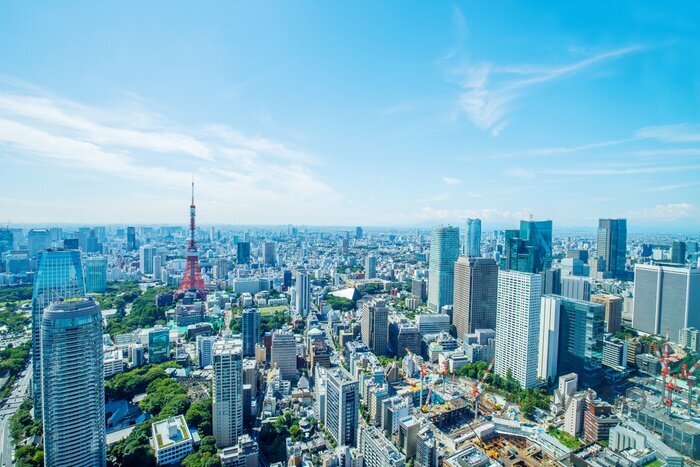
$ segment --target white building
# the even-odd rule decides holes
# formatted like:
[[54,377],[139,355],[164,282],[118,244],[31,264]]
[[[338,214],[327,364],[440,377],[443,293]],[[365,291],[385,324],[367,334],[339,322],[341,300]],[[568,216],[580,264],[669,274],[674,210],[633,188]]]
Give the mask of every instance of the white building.
[[144,246],[140,248],[140,270],[142,274],[153,274],[153,260],[157,253],[157,249],[152,246]]
[[557,375],[558,348],[559,338],[560,302],[556,296],[546,296],[541,298],[541,311],[539,337],[538,362],[537,377],[544,381],[554,381]]
[[242,342],[238,339],[229,339],[219,341],[214,344],[212,359],[214,374],[212,384],[212,400],[213,432],[218,449],[235,445],[243,432],[243,402],[242,379]]
[[193,451],[193,440],[188,428],[184,415],[178,415],[152,424],[152,432],[151,445],[155,452],[158,465],[164,465],[177,463]]
[[270,363],[276,365],[280,372],[281,379],[292,380],[296,377],[296,337],[290,332],[281,330],[277,330],[272,333],[271,354]]
[[363,426],[359,431],[359,449],[363,458],[363,465],[366,467],[401,467],[405,466],[405,457],[383,434],[379,429],[373,426]]
[[212,356],[214,343],[216,342],[217,338],[216,336],[208,336],[198,335],[196,338],[196,347],[198,359],[198,363],[201,369],[212,364]]
[[356,441],[359,412],[359,383],[347,371],[340,367],[326,369],[326,393],[325,426],[339,447],[345,445],[356,446]]
[[524,388],[536,386],[537,382],[538,350],[539,328],[540,322],[541,276],[537,274],[499,270],[496,333],[495,372],[504,378],[510,372],[515,380]]
[[304,270],[299,270],[296,275],[295,286],[296,294],[295,299],[295,311],[305,317],[311,310],[310,276],[308,272]]
[[435,314],[421,313],[416,316],[416,325],[422,335],[433,334],[437,334],[441,332],[450,332],[450,317],[446,314]]

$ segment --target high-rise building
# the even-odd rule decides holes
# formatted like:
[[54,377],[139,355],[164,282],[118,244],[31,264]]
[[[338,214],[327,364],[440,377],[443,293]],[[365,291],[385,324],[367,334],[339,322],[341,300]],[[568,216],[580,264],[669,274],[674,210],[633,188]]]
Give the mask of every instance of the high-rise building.
[[274,266],[277,264],[276,255],[276,246],[275,242],[269,241],[265,241],[262,245],[263,260],[265,265],[270,266]]
[[633,327],[647,333],[665,335],[668,328],[670,341],[674,341],[678,338],[680,329],[691,327],[700,328],[700,270],[656,265],[639,265],[635,266]]
[[331,436],[338,446],[356,446],[360,399],[359,392],[359,383],[342,367],[326,369],[326,392],[325,425]]
[[149,363],[158,363],[167,361],[170,357],[169,329],[162,327],[156,327],[148,333],[148,351]]
[[372,255],[368,255],[365,260],[365,278],[370,279],[376,278],[377,258]]
[[99,306],[91,299],[75,299],[62,302],[54,302],[45,310],[41,319],[41,359],[34,362],[40,368],[43,406],[44,440],[44,465],[57,467],[90,466],[104,466],[106,462],[106,447],[102,331],[102,316]]
[[626,341],[612,337],[612,338],[604,340],[602,351],[602,365],[622,372],[627,366],[627,353],[628,345]]
[[32,367],[32,392],[35,411],[35,416],[40,418],[42,413],[41,378],[41,326],[44,309],[51,303],[72,298],[85,296],[85,285],[81,260],[80,252],[76,250],[51,249],[40,252],[37,265],[37,272],[34,283],[32,302],[32,351],[35,364]]
[[466,229],[464,249],[463,254],[468,257],[481,257],[481,219],[474,219],[468,218],[466,224]]
[[358,227],[360,226],[356,227],[355,238],[358,239],[362,239],[363,237],[363,231],[362,227]]
[[459,254],[459,228],[448,226],[446,227],[435,227],[432,233],[430,249],[429,268],[428,305],[433,311],[440,311],[444,305],[453,305],[454,281],[454,265],[458,258]]
[[213,349],[212,362],[214,372],[212,383],[212,416],[213,432],[218,449],[236,445],[238,439],[243,433],[243,402],[241,341],[236,339],[227,339],[216,342]]
[[586,277],[566,276],[561,278],[561,295],[568,298],[587,301],[591,299],[591,283]]
[[406,465],[405,457],[384,435],[379,429],[373,426],[367,426],[360,429],[359,449],[362,456],[364,466],[369,467],[402,467]]
[[279,369],[281,378],[287,380],[293,380],[296,375],[296,340],[293,333],[281,330],[275,330],[272,335],[271,348],[271,354],[270,363],[275,365]]
[[299,269],[296,274],[295,283],[295,288],[296,294],[295,298],[296,312],[305,317],[311,310],[311,300],[310,275],[308,271],[301,269]]
[[242,313],[242,325],[243,351],[243,357],[255,357],[255,347],[260,341],[260,320],[261,316],[259,311],[256,309],[245,309]]
[[41,251],[51,248],[51,244],[50,229],[30,229],[28,233],[28,244],[29,254],[30,258],[36,258]]
[[86,257],[85,264],[85,273],[86,293],[103,293],[106,291],[107,281],[107,258],[100,256]]
[[580,384],[585,387],[595,387],[600,383],[601,375],[605,307],[601,304],[560,297],[560,325],[557,370],[559,374],[572,373],[578,374]]
[[126,239],[127,239],[126,243],[126,247],[127,251],[134,251],[137,249],[138,245],[136,237],[136,231],[135,227],[127,227]]
[[237,244],[237,264],[250,264],[250,257],[251,253],[250,246],[250,242],[244,241],[239,241]]
[[217,340],[217,336],[212,336],[196,335],[196,347],[198,359],[199,368],[203,368],[212,364],[213,347]]
[[498,265],[493,258],[470,257],[461,256],[455,264],[454,289],[453,322],[457,331],[457,339],[462,340],[465,334],[472,333],[477,329],[494,329],[496,325],[497,291],[498,279]]
[[222,467],[258,467],[259,451],[259,447],[257,442],[252,439],[249,435],[245,434],[239,437],[237,445],[223,449],[219,455]]
[[0,228],[0,254],[12,250],[14,245],[14,238],[12,230],[5,228]]
[[496,328],[495,372],[505,378],[509,373],[523,388],[532,387],[537,384],[538,350],[539,328],[540,323],[541,275],[515,271],[499,271]]
[[541,299],[541,311],[539,337],[538,358],[538,366],[537,375],[538,379],[551,383],[556,379],[557,375],[558,351],[560,320],[560,298],[556,296],[543,296]]
[[377,355],[387,355],[388,333],[388,308],[384,300],[378,299],[372,299],[364,303],[361,324],[361,333],[363,342],[368,346],[371,351]]
[[622,297],[609,294],[597,294],[591,296],[591,302],[598,303],[605,305],[605,333],[615,333],[621,329],[622,319],[622,310],[624,301]]
[[343,238],[341,241],[341,252],[343,255],[347,255],[349,252],[349,241],[347,238]]
[[552,221],[528,221],[522,220],[520,224],[520,230],[505,230],[505,239],[504,250],[501,260],[500,269],[505,270],[511,270],[530,273],[539,273],[550,268],[552,260]]
[[157,254],[157,250],[155,247],[146,245],[141,247],[139,252],[140,256],[140,270],[142,274],[153,274],[153,259]]
[[686,263],[686,242],[682,241],[673,241],[671,248],[671,263],[678,264],[682,265]]
[[599,223],[597,239],[597,251],[596,255],[599,260],[602,259],[604,263],[602,269],[599,262],[597,270],[609,273],[616,278],[626,278],[626,256],[627,228],[626,219],[599,219]]

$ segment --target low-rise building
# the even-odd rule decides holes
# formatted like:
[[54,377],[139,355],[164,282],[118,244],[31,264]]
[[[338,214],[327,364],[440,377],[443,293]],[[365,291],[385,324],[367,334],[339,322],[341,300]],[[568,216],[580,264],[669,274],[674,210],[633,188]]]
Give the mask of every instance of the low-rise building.
[[177,463],[193,451],[193,437],[189,431],[184,415],[179,415],[174,417],[170,417],[164,420],[153,423],[152,427],[152,432],[151,445],[155,452],[158,465],[164,465]]

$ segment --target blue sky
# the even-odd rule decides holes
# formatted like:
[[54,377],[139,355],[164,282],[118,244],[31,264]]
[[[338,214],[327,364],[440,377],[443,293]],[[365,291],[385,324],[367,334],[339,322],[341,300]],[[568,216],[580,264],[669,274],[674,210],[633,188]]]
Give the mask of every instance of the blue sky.
[[598,217],[627,216],[631,229],[698,231],[700,221],[700,4],[665,2],[345,2],[13,2],[0,3],[0,160],[3,186],[0,209],[2,222],[143,223],[185,223],[191,176],[196,178],[201,223],[353,225],[423,225],[461,221],[466,217],[481,217],[487,226],[507,226],[529,216],[554,219],[555,227],[593,227]]

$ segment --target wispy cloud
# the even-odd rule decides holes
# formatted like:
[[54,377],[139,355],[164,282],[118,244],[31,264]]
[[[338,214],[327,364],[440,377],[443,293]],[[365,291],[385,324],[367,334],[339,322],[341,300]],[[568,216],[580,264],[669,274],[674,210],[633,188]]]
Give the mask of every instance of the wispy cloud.
[[417,202],[421,203],[425,203],[434,202],[444,201],[450,198],[450,194],[448,193],[440,193],[427,198],[418,199]]
[[687,165],[645,166],[622,168],[587,167],[573,168],[563,168],[545,169],[538,171],[520,168],[512,168],[505,171],[504,175],[512,178],[531,179],[539,175],[572,176],[599,176],[628,175],[647,174],[677,172],[694,171],[700,170],[700,164],[689,164]]
[[654,186],[646,188],[642,190],[644,192],[653,193],[674,191],[679,190],[684,188],[688,188],[698,186],[700,182],[691,182],[687,183],[671,184],[666,185]]
[[697,216],[697,211],[692,203],[682,202],[684,203],[660,204],[655,206],[634,211],[627,211],[626,218],[638,221],[673,221],[690,218]]
[[446,185],[455,186],[453,185],[458,185],[462,183],[462,180],[458,179],[459,178],[449,177],[446,176],[441,178]]
[[573,75],[603,62],[613,60],[642,50],[641,46],[630,46],[601,53],[569,64],[557,66],[537,66],[529,65],[507,66],[497,66],[489,62],[470,64],[452,70],[463,90],[459,97],[458,103],[459,107],[474,125],[496,136],[508,125],[508,116],[512,110],[514,102],[520,98],[530,88]]
[[651,126],[642,128],[637,131],[637,136],[641,138],[651,138],[666,142],[682,143],[693,142],[700,142],[700,125],[694,125],[686,123],[680,124],[656,126]]
[[431,207],[424,207],[415,216],[415,221],[452,221],[456,222],[468,218],[479,218],[486,222],[493,222],[516,221],[527,218],[532,212],[529,208],[525,208],[518,210],[480,209],[470,210],[466,209],[438,209]]

